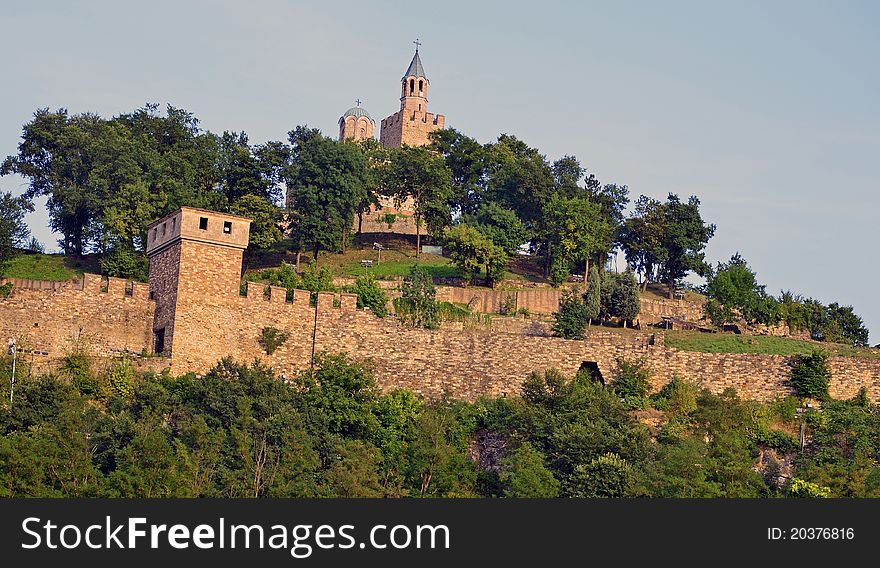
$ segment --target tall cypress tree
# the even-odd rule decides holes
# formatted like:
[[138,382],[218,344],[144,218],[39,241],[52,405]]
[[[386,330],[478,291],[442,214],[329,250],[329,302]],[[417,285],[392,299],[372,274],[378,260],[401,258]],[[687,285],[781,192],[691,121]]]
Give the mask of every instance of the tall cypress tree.
[[586,314],[588,319],[588,323],[598,318],[600,313],[601,301],[601,279],[597,268],[594,264],[589,271],[588,289],[584,297],[586,308]]

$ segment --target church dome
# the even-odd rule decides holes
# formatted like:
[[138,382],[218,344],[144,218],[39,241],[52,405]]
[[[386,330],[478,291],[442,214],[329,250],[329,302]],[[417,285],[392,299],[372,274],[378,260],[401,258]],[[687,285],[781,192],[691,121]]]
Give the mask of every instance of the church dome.
[[342,116],[340,120],[344,120],[346,118],[350,116],[357,118],[365,117],[371,121],[371,122],[375,122],[370,115],[364,108],[360,107],[352,107],[345,112]]

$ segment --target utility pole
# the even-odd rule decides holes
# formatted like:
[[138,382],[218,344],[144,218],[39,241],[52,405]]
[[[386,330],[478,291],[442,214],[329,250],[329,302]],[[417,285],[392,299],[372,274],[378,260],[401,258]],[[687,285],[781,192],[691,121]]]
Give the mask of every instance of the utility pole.
[[9,340],[8,347],[8,353],[13,356],[12,370],[10,392],[10,405],[12,404],[13,400],[14,387],[15,383],[16,371],[17,355],[16,342],[14,338]]

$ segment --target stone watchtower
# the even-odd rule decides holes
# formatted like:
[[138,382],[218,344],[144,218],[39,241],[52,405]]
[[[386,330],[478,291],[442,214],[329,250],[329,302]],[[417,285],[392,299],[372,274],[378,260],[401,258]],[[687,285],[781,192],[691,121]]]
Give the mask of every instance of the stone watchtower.
[[243,253],[249,242],[250,219],[233,215],[187,207],[183,207],[148,225],[146,252],[150,262],[149,273],[150,296],[155,302],[155,313],[153,325],[153,351],[170,356],[176,351],[184,349],[200,334],[199,328],[207,321],[199,317],[187,317],[196,307],[226,304],[239,296]]
[[400,110],[381,121],[380,141],[383,145],[391,147],[398,147],[405,144],[411,146],[421,146],[429,143],[428,134],[434,130],[443,129],[445,125],[445,116],[427,112],[429,82],[426,76],[420,57],[417,44],[416,52],[407,70],[401,80],[401,87]]

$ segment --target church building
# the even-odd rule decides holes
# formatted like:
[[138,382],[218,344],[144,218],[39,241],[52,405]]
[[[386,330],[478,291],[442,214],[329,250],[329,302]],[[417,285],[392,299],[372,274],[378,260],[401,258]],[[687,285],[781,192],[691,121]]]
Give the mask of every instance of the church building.
[[[407,69],[401,78],[400,109],[381,121],[380,141],[385,147],[422,146],[430,144],[429,133],[435,130],[444,129],[446,116],[427,112],[429,83],[419,52],[420,43],[416,39],[416,51]],[[411,198],[400,204],[390,197],[380,197],[381,208],[371,207],[367,213],[355,221],[357,231],[367,233],[389,233],[414,235],[417,231],[414,218],[414,204]],[[356,106],[349,109],[339,118],[339,141],[348,140],[358,141],[373,138],[375,123],[367,110],[360,106],[362,101],[356,100]],[[427,234],[423,226],[420,233]]]
[[[430,141],[428,136],[431,131],[445,128],[445,116],[428,112],[428,92],[430,84],[424,69],[419,52],[419,44],[416,40],[416,51],[407,69],[401,79],[400,109],[381,121],[380,142],[387,147],[399,147],[403,145],[416,146],[427,145]],[[357,106],[347,110],[339,119],[339,140],[352,139],[357,141],[373,137],[375,123],[368,112],[357,102]]]

